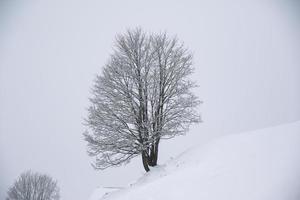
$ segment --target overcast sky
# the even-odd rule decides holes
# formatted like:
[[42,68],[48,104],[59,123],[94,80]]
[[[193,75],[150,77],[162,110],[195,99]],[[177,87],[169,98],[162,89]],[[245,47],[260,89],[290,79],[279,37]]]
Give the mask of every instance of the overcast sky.
[[299,4],[295,1],[275,1],[270,0],[260,1],[206,1],[192,0],[176,1],[170,0],[166,1],[156,0],[149,1],[131,0],[126,1],[76,0],[19,1],[15,0],[1,0],[0,9],[0,199],[4,199],[8,188],[22,171],[29,169],[48,174],[57,179],[61,188],[62,200],[86,200],[97,186],[122,186],[144,174],[139,157],[127,166],[103,171],[94,171],[90,165],[91,160],[86,153],[86,145],[81,134],[86,129],[82,124],[89,102],[90,91],[95,75],[101,73],[101,68],[108,58],[112,50],[115,35],[123,32],[128,28],[140,27],[153,32],[166,31],[171,35],[177,35],[194,54],[194,60],[196,71],[193,77],[200,86],[195,92],[205,102],[200,108],[204,123],[194,126],[188,135],[180,137],[172,141],[162,142],[159,164],[192,146],[204,143],[218,136],[300,120],[300,58]]

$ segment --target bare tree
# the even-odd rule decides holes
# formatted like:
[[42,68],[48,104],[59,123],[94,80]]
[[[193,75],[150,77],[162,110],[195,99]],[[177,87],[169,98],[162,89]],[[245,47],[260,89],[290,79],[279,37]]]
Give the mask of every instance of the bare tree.
[[116,39],[115,49],[108,62],[104,67],[102,75],[97,76],[92,91],[91,105],[88,110],[88,116],[86,120],[86,124],[89,130],[84,133],[85,139],[88,143],[88,152],[90,156],[96,157],[96,162],[92,165],[97,169],[104,169],[111,166],[117,166],[123,163],[127,163],[131,158],[141,154],[144,168],[149,172],[149,166],[153,166],[157,165],[159,144],[161,139],[168,139],[178,135],[184,134],[188,131],[190,124],[200,122],[200,118],[195,109],[200,102],[197,98],[190,90],[196,85],[187,78],[193,73],[192,60],[192,54],[175,38],[169,38],[166,33],[160,34],[147,34],[140,29],[129,30],[123,35],[118,35]]
[[57,182],[55,181],[50,177],[49,176],[37,173],[32,173],[31,171],[27,171],[27,172],[22,173],[18,179],[15,182],[12,187],[8,190],[7,194],[8,194],[7,200],[59,200],[60,198],[59,193],[59,189],[57,185]]

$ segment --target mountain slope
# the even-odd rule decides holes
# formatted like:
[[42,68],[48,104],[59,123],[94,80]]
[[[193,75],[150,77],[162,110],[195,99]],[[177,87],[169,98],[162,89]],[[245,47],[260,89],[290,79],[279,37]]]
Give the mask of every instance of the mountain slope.
[[[172,160],[164,165],[153,168],[151,172],[146,174],[135,183],[127,188],[112,192],[103,196],[102,199],[112,200],[165,200],[170,199],[174,200],[189,199],[219,200],[300,200],[300,121],[297,122],[241,134],[227,136],[219,139],[201,148],[195,148],[188,150],[178,157]],[[91,200],[97,200],[102,198],[93,197]],[[98,192],[103,189],[99,188]]]

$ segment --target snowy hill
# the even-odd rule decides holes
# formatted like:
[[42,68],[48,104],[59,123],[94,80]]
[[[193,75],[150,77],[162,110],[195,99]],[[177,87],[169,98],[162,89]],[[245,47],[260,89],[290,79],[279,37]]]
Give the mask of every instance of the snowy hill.
[[139,179],[136,183],[132,184],[127,188],[112,192],[108,192],[101,198],[103,193],[101,188],[96,189],[90,200],[98,200],[102,199],[113,200],[165,200],[169,199],[176,200],[188,199],[217,200],[300,200],[300,121],[293,123],[225,137],[219,139],[201,148],[194,148],[186,151],[176,158],[161,166],[156,167]]

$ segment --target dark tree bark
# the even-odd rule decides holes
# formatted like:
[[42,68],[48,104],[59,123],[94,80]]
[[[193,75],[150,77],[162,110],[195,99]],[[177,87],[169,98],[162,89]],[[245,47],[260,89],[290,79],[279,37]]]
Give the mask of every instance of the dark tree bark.
[[150,171],[149,164],[149,160],[146,152],[144,150],[142,153],[142,158],[143,166],[146,172]]

